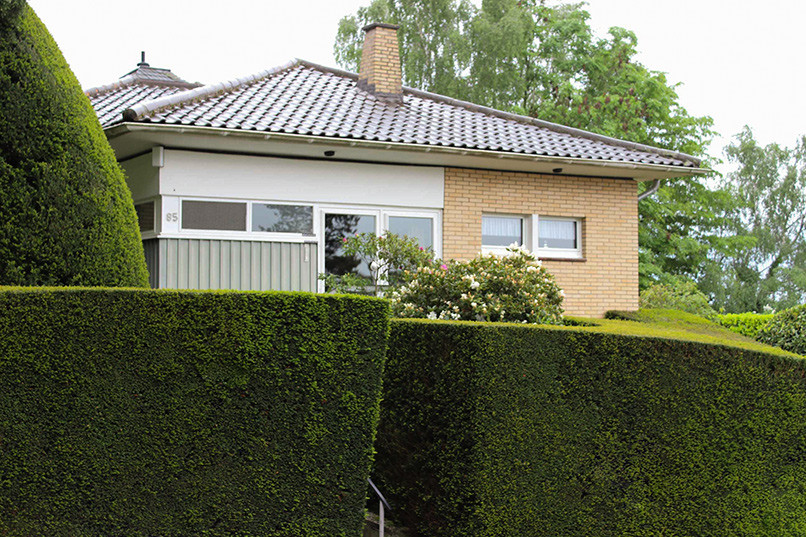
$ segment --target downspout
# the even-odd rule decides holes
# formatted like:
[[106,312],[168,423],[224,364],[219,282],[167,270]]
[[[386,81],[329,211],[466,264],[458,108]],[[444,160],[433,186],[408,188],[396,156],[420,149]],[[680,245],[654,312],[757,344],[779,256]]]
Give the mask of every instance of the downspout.
[[645,190],[644,192],[639,195],[637,199],[639,201],[657,192],[661,184],[661,179],[655,179],[650,187]]

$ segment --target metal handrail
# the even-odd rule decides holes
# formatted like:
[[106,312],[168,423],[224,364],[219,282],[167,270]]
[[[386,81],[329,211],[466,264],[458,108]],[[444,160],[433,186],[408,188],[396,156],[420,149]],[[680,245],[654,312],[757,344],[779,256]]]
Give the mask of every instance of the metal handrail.
[[378,488],[369,477],[367,480],[372,489],[379,499],[379,537],[384,537],[385,529],[385,513],[384,508],[392,512],[392,510],[389,504],[383,495]]

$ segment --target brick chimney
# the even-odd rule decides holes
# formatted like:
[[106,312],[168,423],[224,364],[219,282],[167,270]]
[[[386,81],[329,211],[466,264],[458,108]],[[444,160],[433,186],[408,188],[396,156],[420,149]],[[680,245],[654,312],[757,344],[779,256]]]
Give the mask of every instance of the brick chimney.
[[383,99],[396,102],[402,101],[402,76],[399,53],[397,34],[399,26],[385,23],[373,23],[364,27],[365,36],[359,74],[358,87]]

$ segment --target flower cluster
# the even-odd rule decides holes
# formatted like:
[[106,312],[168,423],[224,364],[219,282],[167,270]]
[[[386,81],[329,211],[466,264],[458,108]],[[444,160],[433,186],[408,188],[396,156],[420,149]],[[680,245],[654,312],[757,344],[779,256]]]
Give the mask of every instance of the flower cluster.
[[499,256],[492,254],[482,255],[468,262],[453,262],[436,267],[424,266],[405,274],[406,284],[390,293],[394,313],[400,317],[455,320],[493,321],[551,324],[562,324],[563,291],[556,285],[553,277],[530,252],[513,244],[507,250],[507,255]]

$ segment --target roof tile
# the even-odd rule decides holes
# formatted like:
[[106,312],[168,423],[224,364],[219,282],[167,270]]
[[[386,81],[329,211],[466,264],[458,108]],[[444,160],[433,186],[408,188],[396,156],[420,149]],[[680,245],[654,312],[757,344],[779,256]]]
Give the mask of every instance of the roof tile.
[[206,126],[311,135],[332,138],[368,140],[479,150],[501,151],[528,155],[562,157],[673,166],[698,167],[699,160],[690,156],[613,139],[525,117],[489,109],[420,91],[404,88],[403,102],[397,103],[385,101],[357,87],[357,75],[330,69],[300,61],[234,82],[193,89],[179,95],[176,87],[142,87],[137,85],[96,96],[92,101],[103,125],[109,126],[122,121],[121,112],[128,108],[137,122]]

